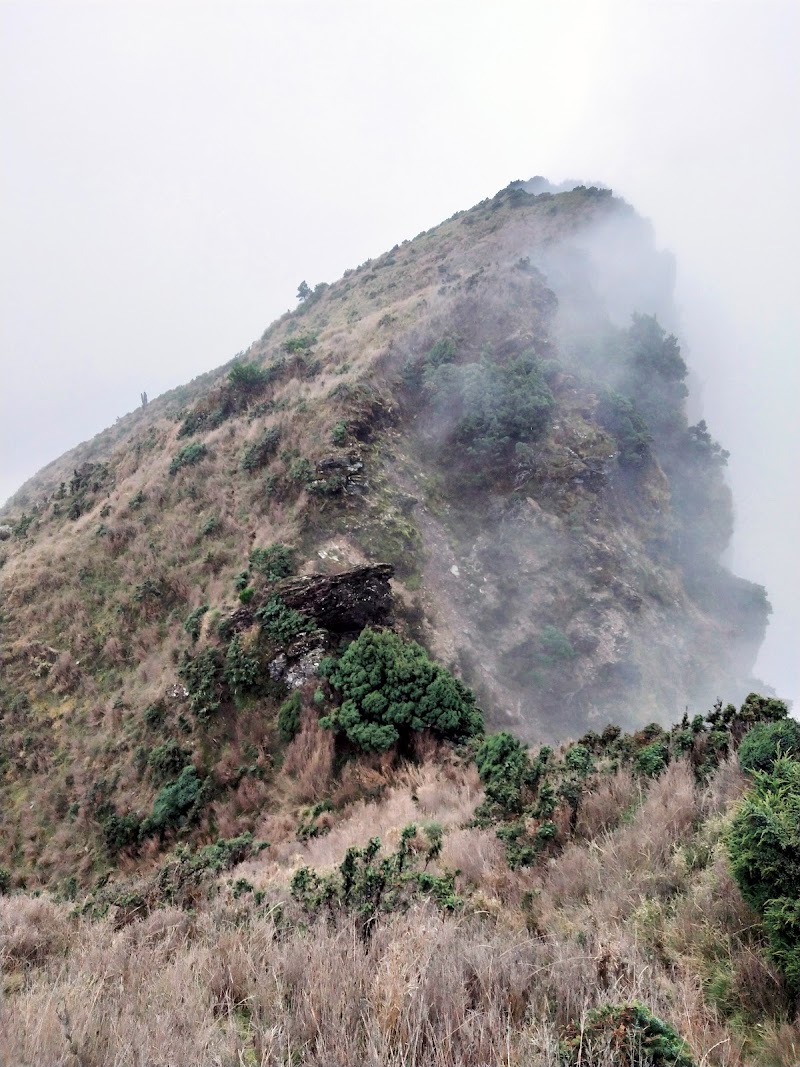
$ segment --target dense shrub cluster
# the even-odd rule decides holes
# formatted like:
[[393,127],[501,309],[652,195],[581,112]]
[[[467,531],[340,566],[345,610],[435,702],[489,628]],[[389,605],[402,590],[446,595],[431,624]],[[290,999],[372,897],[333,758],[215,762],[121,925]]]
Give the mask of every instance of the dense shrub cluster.
[[185,844],[177,846],[154,871],[143,879],[121,879],[110,881],[101,880],[85,901],[82,911],[96,919],[105,915],[112,906],[123,915],[140,918],[157,909],[169,907],[193,908],[213,894],[217,876],[247,859],[258,855],[269,846],[267,842],[254,840],[252,834],[248,832],[231,839],[220,838],[211,844],[195,849]]
[[163,837],[168,830],[177,829],[194,821],[199,817],[208,799],[209,791],[209,783],[200,778],[194,766],[190,765],[184,768],[176,779],[162,787],[154,800],[152,812],[141,824],[141,838],[156,835]]
[[326,876],[307,866],[299,868],[292,879],[291,894],[310,918],[325,912],[333,920],[343,911],[353,912],[358,918],[362,936],[368,938],[378,914],[406,910],[415,899],[426,896],[447,912],[461,907],[463,901],[455,892],[455,873],[446,871],[439,875],[430,874],[423,868],[440,853],[441,845],[441,831],[439,827],[423,828],[425,846],[419,850],[412,848],[418,835],[417,825],[411,824],[403,829],[397,849],[385,857],[380,858],[381,840],[373,837],[364,848],[349,847],[338,870]]
[[202,619],[209,609],[209,605],[205,604],[194,609],[186,618],[183,625],[185,631],[190,637],[192,642],[196,642],[199,638],[202,626]]
[[289,576],[295,573],[295,549],[280,543],[275,543],[263,548],[259,547],[252,550],[249,557],[249,566],[251,571],[261,575],[269,582],[273,582]]
[[478,362],[458,364],[445,360],[426,369],[423,375],[423,393],[441,421],[452,427],[448,436],[449,443],[464,451],[474,467],[482,469],[509,454],[517,443],[536,440],[546,431],[554,403],[554,397],[543,375],[540,363],[533,352],[526,352],[503,363],[487,358]]
[[314,334],[307,333],[305,334],[299,334],[289,338],[283,343],[282,348],[286,353],[291,354],[306,353],[316,344],[317,338]]
[[256,441],[246,447],[242,455],[241,466],[243,470],[252,471],[264,467],[275,455],[281,439],[281,431],[276,427],[271,427],[264,431]]
[[320,720],[323,726],[334,729],[358,749],[367,752],[384,751],[396,744],[407,751],[414,731],[429,730],[438,737],[459,743],[479,734],[483,731],[482,714],[476,706],[473,693],[444,668],[430,660],[424,649],[415,642],[405,641],[393,632],[365,629],[330,670],[329,681],[342,697],[342,704]]
[[287,644],[302,633],[307,631],[312,627],[312,623],[306,615],[294,609],[289,608],[280,597],[274,596],[256,612],[256,616],[260,622],[263,632],[272,640],[283,645]]
[[534,759],[508,732],[488,736],[476,750],[476,762],[487,796],[476,814],[476,825],[493,826],[505,845],[510,866],[528,866],[562,846],[577,825],[583,801],[597,786],[602,776],[623,767],[629,768],[643,783],[660,775],[675,757],[687,757],[699,782],[704,780],[734,750],[750,728],[760,723],[781,722],[788,712],[785,702],[751,694],[741,707],[716,705],[707,716],[686,717],[669,731],[654,723],[632,734],[623,734],[617,726],[609,726],[601,734],[590,732],[566,749],[559,760],[548,747],[543,747]]
[[247,410],[255,399],[263,395],[268,386],[277,380],[286,368],[286,361],[281,357],[263,369],[252,362],[238,361],[230,370],[224,383],[213,390],[184,415],[178,434],[179,438],[191,436],[199,432],[214,429],[230,418]]
[[[136,849],[148,837],[157,836],[163,839],[165,834],[196,822],[205,808],[211,795],[211,781],[200,777],[195,767],[189,764],[182,768],[177,776],[164,784],[156,796],[150,814],[143,818],[134,812],[120,814],[109,799],[108,783],[103,781],[96,783],[90,795],[89,806],[100,827],[106,847],[112,856],[123,849]],[[177,756],[178,746],[169,743],[154,751],[155,762],[152,766],[156,774],[161,770],[173,765],[173,758]]]
[[675,335],[667,335],[654,316],[634,314],[626,336],[627,371],[625,389],[656,439],[662,439],[685,427],[684,402],[688,394],[685,381],[688,371]]
[[795,995],[800,995],[800,759],[774,755],[781,749],[775,737],[762,730],[755,743],[745,750],[746,758],[768,764],[773,761],[767,770],[754,770],[754,786],[744,799],[730,828],[728,846],[732,871],[745,899],[762,917],[772,957],[786,978],[787,984]]
[[599,421],[615,438],[619,447],[618,462],[624,467],[633,468],[643,466],[649,457],[652,438],[646,421],[631,399],[614,392],[608,391],[601,397],[597,413]]
[[210,646],[200,650],[194,657],[185,652],[178,672],[188,691],[190,707],[201,722],[217,711],[225,696],[223,655],[220,649]]
[[743,770],[751,773],[756,771],[771,772],[777,759],[784,755],[796,759],[800,758],[800,723],[793,719],[787,718],[775,722],[758,724],[751,729],[742,741],[738,751],[738,759]]

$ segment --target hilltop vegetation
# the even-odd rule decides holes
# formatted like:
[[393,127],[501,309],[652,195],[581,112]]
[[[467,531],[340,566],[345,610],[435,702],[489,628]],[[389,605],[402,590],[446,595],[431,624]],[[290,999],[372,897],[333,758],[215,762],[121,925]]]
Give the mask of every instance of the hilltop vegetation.
[[[758,1064],[791,1067],[798,1052],[796,946],[769,917],[796,907],[796,876],[776,887],[792,899],[766,897],[770,863],[749,864],[750,848],[773,849],[747,829],[769,793],[759,771],[753,784],[738,768],[735,750],[749,734],[786,723],[784,704],[752,695],[740,709],[719,707],[670,731],[654,726],[631,736],[612,729],[552,751],[529,753],[507,734],[496,734],[459,753],[427,743],[427,756],[399,766],[361,756],[359,789],[377,800],[314,804],[299,825],[277,814],[269,821],[270,843],[245,835],[196,849],[180,845],[147,870],[100,882],[87,897],[72,890],[73,903],[19,894],[0,899],[0,933],[6,985],[0,1051],[11,1062],[128,1063],[135,1056],[152,1063],[473,1064],[487,1063],[650,1067]],[[794,776],[793,805],[797,802],[796,762],[783,757],[772,767],[779,780]],[[800,860],[797,841],[782,853],[795,867]],[[478,789],[473,754],[486,789]]]
[[[796,1064],[798,1042],[797,733],[782,701],[754,695],[749,675],[770,612],[764,589],[726,571],[721,559],[733,526],[723,447],[686,415],[687,370],[678,341],[652,312],[669,313],[670,293],[647,226],[607,190],[579,188],[556,195],[517,184],[329,284],[299,286],[298,305],[227,365],[147,405],[45,469],[7,504],[0,528],[0,943],[5,999],[0,1002],[0,1060],[43,1063],[146,1063],[490,1064]],[[622,228],[628,252],[659,292],[658,308],[633,301],[623,320],[611,313],[602,257],[585,249],[609,228]]]

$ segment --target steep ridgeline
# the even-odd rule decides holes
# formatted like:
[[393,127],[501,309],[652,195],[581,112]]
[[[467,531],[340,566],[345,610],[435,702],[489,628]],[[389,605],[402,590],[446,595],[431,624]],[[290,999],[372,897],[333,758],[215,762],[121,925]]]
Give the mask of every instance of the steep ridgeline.
[[[726,455],[704,426],[687,421],[687,369],[672,328],[672,263],[655,251],[649,226],[608,190],[581,187],[555,194],[536,182],[512,186],[327,285],[301,286],[299,305],[227,366],[149,404],[43,470],[10,500],[1,519],[0,859],[45,880],[70,853],[83,876],[92,871],[99,826],[109,847],[124,847],[131,832],[125,812],[140,812],[153,842],[212,796],[217,830],[235,829],[266,801],[290,715],[310,714],[331,697],[320,681],[321,661],[366,624],[388,625],[414,638],[476,690],[489,723],[544,742],[613,721],[630,726],[705,710],[716,697],[743,698],[769,610],[763,589],[731,574],[721,562],[733,523],[723,472]],[[307,694],[307,707],[277,713],[289,691]],[[350,573],[337,586],[299,578]]]

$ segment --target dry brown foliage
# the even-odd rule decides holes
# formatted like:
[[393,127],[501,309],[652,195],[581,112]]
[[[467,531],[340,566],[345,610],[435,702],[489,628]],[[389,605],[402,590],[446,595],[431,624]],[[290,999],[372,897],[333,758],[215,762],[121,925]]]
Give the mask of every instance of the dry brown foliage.
[[[500,843],[490,831],[463,828],[480,796],[466,780],[453,781],[433,765],[403,769],[378,803],[355,803],[326,836],[304,843],[291,840],[292,820],[269,826],[285,843],[229,873],[228,885],[241,876],[267,890],[260,907],[250,894],[236,901],[225,891],[194,914],[168,907],[121,926],[113,914],[98,922],[72,916],[67,905],[19,895],[0,899],[0,946],[5,994],[0,1009],[0,1062],[16,1064],[148,1065],[187,1064],[446,1067],[494,1065],[558,1067],[558,1028],[599,1005],[639,999],[685,1035],[702,1067],[794,1067],[800,1036],[799,1024],[789,1022],[779,982],[750,933],[752,917],[731,881],[719,841],[725,822],[718,815],[701,822],[703,805],[731,792],[729,769],[703,794],[684,765],[677,764],[651,786],[630,821],[569,847],[540,871],[508,871]],[[461,915],[444,916],[427,904],[383,917],[366,943],[349,919],[296,925],[285,889],[288,868],[300,862],[327,868],[340,861],[346,848],[378,833],[390,844],[408,821],[421,821],[422,811],[447,829],[440,865],[460,868],[459,885],[472,901]],[[724,960],[730,998],[761,1024],[748,1033],[729,1025],[709,990],[714,966]],[[615,796],[628,796],[629,789],[617,782]]]
[[295,798],[298,803],[308,803],[320,800],[329,793],[333,766],[335,739],[331,730],[326,730],[319,726],[318,715],[306,708],[302,714],[299,732],[288,746],[284,757],[283,770],[291,779]]

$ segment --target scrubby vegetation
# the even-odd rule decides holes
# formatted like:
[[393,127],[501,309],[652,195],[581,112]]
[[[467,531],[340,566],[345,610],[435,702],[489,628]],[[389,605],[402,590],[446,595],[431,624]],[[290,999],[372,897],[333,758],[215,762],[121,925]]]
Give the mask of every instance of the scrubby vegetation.
[[800,760],[785,757],[776,759],[769,771],[755,771],[755,786],[746,796],[731,825],[728,842],[732,871],[745,899],[762,917],[767,935],[770,953],[794,994],[800,997]]
[[[722,473],[727,454],[703,422],[689,426],[681,346],[651,315],[612,326],[594,265],[580,247],[585,225],[623,223],[638,264],[652,261],[649,231],[607,189],[533,194],[515,182],[508,189],[328,285],[300,286],[300,304],[224,367],[142,407],[44,471],[8,505],[0,547],[0,1060],[7,1063],[421,1065],[702,1064],[706,1067],[796,1067],[798,1053],[797,731],[782,701],[744,694],[769,609],[764,589],[729,574],[721,562],[733,515]],[[382,573],[383,592],[344,580],[364,569]],[[573,285],[559,286],[558,257],[565,253]],[[738,700],[702,714],[720,691]]]
[[413,731],[429,730],[436,737],[460,743],[481,732],[483,727],[482,715],[475,705],[474,695],[445,669],[430,660],[422,647],[414,642],[404,642],[393,632],[364,630],[329,671],[329,681],[343,702],[321,720],[321,724],[341,734],[358,749],[365,752],[382,752],[397,744],[402,751],[408,751]]
[[[793,985],[771,965],[772,941],[739,894],[726,865],[729,818],[746,784],[729,752],[699,776],[690,754],[677,750],[660,775],[637,779],[630,766],[609,766],[585,786],[575,827],[556,814],[562,848],[531,867],[509,869],[490,832],[468,821],[480,796],[470,783],[470,756],[447,762],[440,751],[416,769],[406,765],[377,777],[379,800],[318,805],[325,829],[290,843],[282,818],[266,819],[271,845],[246,834],[195,849],[179,846],[148,873],[101,881],[83,901],[65,902],[15,893],[0,899],[0,943],[7,977],[0,1051],[10,1062],[58,1062],[65,1054],[122,1064],[131,1046],[154,1063],[173,1055],[190,1064],[241,1059],[267,1063],[425,1063],[442,1067],[499,1062],[610,1067],[794,1065],[800,1033],[792,1023]],[[474,754],[486,783],[486,802],[514,806],[513,790],[529,788],[537,761],[506,733],[482,741]],[[196,787],[161,791],[153,820],[184,819]],[[581,775],[594,760],[585,739],[540,760]],[[778,714],[776,704],[753,699],[728,720],[731,747],[751,725],[754,708]],[[609,729],[605,742],[630,755],[642,741]],[[112,944],[115,980],[97,983],[97,958],[108,966]],[[510,799],[503,799],[503,767],[510,769]]]

